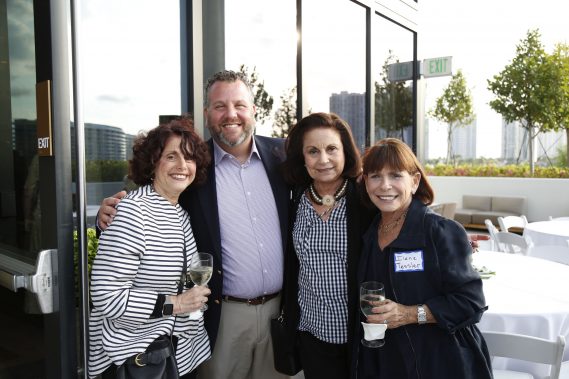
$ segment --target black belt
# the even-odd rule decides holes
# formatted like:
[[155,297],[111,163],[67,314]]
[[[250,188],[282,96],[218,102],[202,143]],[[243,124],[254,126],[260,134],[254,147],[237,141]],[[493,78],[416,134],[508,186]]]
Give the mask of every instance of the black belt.
[[249,305],[259,305],[263,304],[276,297],[280,294],[278,292],[272,294],[261,296],[251,299],[247,299],[239,298],[227,295],[222,296],[223,300],[235,302],[245,303]]

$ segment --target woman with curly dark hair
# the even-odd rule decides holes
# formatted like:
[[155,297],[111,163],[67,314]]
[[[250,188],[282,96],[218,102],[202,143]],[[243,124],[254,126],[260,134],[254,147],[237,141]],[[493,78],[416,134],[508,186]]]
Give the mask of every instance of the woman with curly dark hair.
[[203,315],[191,318],[187,313],[199,310],[207,300],[210,290],[204,286],[196,286],[184,292],[182,274],[186,271],[192,258],[197,252],[188,214],[178,203],[179,195],[190,185],[204,181],[210,158],[207,146],[196,133],[191,119],[183,117],[157,127],[136,139],[133,149],[133,157],[129,164],[129,178],[140,187],[127,195],[119,204],[113,223],[100,237],[99,250],[93,266],[91,281],[91,292],[94,308],[91,314],[90,333],[89,376],[94,377],[102,373],[102,378],[116,378],[119,372],[147,364],[154,347],[165,345],[165,354],[175,358],[177,371],[184,378],[194,377],[193,370],[210,356],[209,340],[204,328]]

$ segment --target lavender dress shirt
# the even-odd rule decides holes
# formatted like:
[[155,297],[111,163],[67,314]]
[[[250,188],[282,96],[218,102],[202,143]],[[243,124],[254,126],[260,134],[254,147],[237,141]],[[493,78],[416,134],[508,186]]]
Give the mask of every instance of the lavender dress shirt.
[[253,298],[278,292],[282,289],[283,267],[283,250],[279,218],[275,200],[268,177],[253,139],[252,151],[246,162],[242,164],[233,156],[222,149],[214,142],[214,158],[216,174],[217,199],[218,203],[224,278],[223,283],[223,294],[242,298]]

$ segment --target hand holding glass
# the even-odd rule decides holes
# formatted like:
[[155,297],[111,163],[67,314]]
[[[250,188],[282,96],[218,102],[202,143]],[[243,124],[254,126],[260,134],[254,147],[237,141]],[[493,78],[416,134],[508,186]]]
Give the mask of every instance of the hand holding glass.
[[[212,275],[213,269],[213,258],[211,254],[207,253],[196,253],[193,257],[190,263],[189,275],[192,282],[197,286],[206,286],[210,279]],[[204,303],[201,309],[201,311],[207,310],[207,304]]]
[[[366,317],[372,314],[372,309],[378,305],[378,302],[385,300],[385,291],[383,283],[373,281],[361,283],[360,290],[360,307],[362,312]],[[364,337],[360,341],[364,346],[374,348],[380,347],[384,345],[383,334],[387,326],[388,325],[382,324],[362,323],[363,328],[366,335],[381,335],[380,339],[373,339],[369,340]],[[382,329],[382,331],[378,331],[377,329]]]

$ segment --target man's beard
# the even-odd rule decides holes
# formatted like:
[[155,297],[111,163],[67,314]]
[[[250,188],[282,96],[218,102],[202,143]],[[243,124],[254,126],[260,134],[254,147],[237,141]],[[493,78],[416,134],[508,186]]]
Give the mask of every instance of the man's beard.
[[[223,127],[220,127],[220,132],[214,135],[217,142],[222,144],[228,147],[233,147],[238,146],[242,144],[247,140],[249,136],[251,136],[255,128],[254,124],[243,127],[243,131],[241,135],[234,141],[230,141],[224,137],[223,132]],[[210,131],[213,130],[206,125]]]
[[244,130],[243,132],[236,141],[230,141],[225,138],[222,131],[218,135],[218,140],[225,145],[229,147],[234,147],[240,145],[246,141],[247,139],[252,133],[253,128],[252,128],[248,130]]

